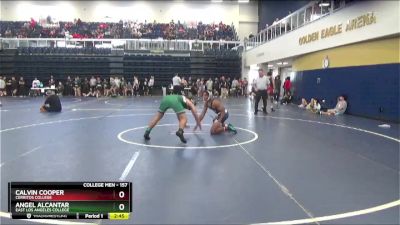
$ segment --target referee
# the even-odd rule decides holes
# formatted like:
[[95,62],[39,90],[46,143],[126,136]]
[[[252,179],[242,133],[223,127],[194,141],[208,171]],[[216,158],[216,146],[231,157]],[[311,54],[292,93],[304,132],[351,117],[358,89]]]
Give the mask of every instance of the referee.
[[258,105],[261,98],[262,98],[263,102],[263,113],[266,114],[267,114],[267,110],[266,112],[267,106],[267,101],[268,93],[267,95],[268,80],[266,76],[264,75],[264,71],[261,67],[258,71],[259,75],[255,82],[255,90],[256,94],[255,101],[255,108],[254,115],[257,115],[258,111]]
[[172,80],[173,86],[173,94],[178,95],[182,95],[182,83],[181,79],[178,74],[175,74],[175,75]]

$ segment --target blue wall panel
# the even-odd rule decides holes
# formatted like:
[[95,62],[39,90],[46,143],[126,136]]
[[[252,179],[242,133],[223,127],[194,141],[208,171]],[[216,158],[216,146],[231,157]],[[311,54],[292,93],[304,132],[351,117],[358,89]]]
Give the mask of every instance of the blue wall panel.
[[400,82],[400,64],[386,64],[382,65],[377,65],[337,68],[332,68],[306,71],[296,72],[293,81],[293,90],[297,104],[302,97],[309,99],[313,97],[326,100],[327,106],[334,107],[336,103],[336,99],[338,95],[345,94],[348,98],[348,106],[347,113],[372,118],[391,121],[400,122],[400,112],[399,108],[400,102],[399,92]]

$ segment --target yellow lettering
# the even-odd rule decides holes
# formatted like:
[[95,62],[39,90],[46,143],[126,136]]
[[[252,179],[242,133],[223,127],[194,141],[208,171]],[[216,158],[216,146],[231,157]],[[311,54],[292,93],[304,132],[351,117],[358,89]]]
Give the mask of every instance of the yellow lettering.
[[326,30],[324,29],[322,30],[321,31],[321,39],[324,39],[326,34]]
[[373,12],[371,15],[370,21],[371,19],[371,23],[376,23],[376,18]]
[[339,24],[338,27],[338,33],[342,33],[342,24]]

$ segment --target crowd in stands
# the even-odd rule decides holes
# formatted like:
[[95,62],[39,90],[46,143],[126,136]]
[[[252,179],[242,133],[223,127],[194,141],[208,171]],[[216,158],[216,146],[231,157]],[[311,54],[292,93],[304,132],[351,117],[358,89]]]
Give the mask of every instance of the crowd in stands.
[[194,23],[182,23],[178,21],[171,20],[170,23],[160,23],[156,21],[152,22],[122,21],[122,20],[117,23],[107,22],[84,22],[77,18],[72,22],[62,22],[52,23],[51,18],[47,18],[47,25],[42,25],[33,19],[29,21],[0,21],[0,33],[1,37],[11,38],[15,37],[20,38],[62,38],[69,37],[81,39],[87,38],[104,39],[102,38],[119,39],[155,39],[160,38],[168,40],[180,39],[191,40],[197,39],[202,40],[234,40],[236,35],[233,26],[228,25],[221,22],[217,24],[203,24],[202,22]]

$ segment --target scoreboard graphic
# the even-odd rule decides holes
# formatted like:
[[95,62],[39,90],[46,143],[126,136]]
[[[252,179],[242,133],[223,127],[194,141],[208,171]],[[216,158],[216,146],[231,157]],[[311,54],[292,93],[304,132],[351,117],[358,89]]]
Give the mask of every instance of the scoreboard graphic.
[[9,182],[8,189],[9,200],[8,209],[13,219],[100,219],[123,220],[129,219],[132,209],[132,182]]

